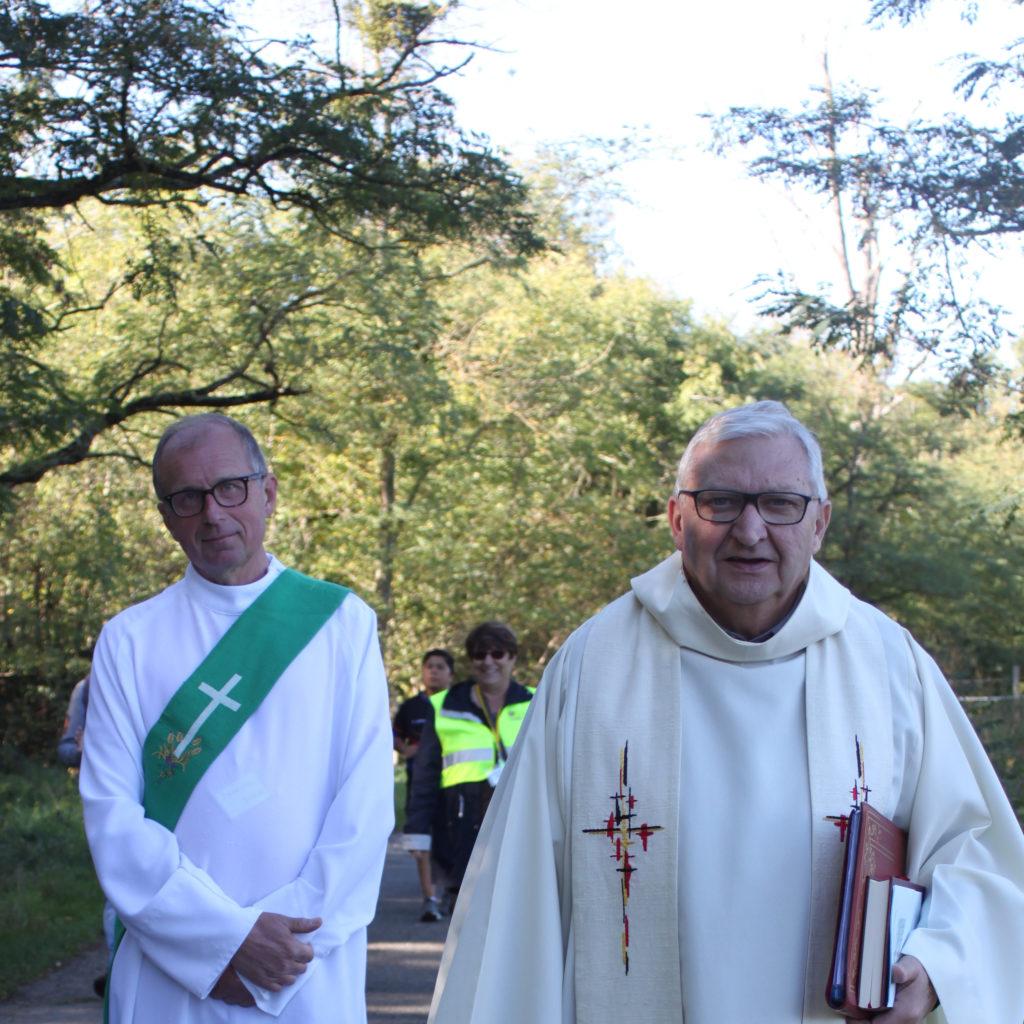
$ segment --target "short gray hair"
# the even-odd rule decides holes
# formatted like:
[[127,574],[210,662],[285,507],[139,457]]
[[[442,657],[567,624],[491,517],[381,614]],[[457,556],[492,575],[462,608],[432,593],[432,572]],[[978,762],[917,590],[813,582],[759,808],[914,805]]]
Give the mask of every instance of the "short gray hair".
[[170,441],[181,432],[196,429],[200,431],[216,425],[227,427],[234,431],[244,443],[254,473],[268,473],[268,467],[266,459],[252,432],[242,423],[221,413],[202,413],[183,417],[171,423],[164,431],[159,440],[152,459],[152,476],[154,489],[158,497],[163,498],[158,481],[158,467],[160,458]]
[[675,493],[681,489],[693,461],[695,450],[702,445],[749,437],[793,436],[800,442],[807,456],[812,484],[818,493],[813,496],[825,501],[827,497],[821,449],[815,434],[791,414],[784,404],[777,401],[765,400],[722,411],[713,415],[701,425],[691,439],[681,458],[676,476]]

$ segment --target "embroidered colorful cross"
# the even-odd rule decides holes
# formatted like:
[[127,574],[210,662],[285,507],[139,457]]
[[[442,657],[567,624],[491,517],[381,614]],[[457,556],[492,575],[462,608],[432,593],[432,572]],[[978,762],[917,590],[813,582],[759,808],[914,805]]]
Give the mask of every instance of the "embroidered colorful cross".
[[222,706],[232,711],[238,711],[241,704],[227,696],[242,678],[239,674],[234,674],[219,691],[205,682],[201,682],[198,687],[200,692],[211,698],[210,703],[202,710],[175,749],[173,754],[179,758],[187,748],[199,730],[217,707]]
[[646,822],[634,826],[636,800],[628,783],[628,741],[620,752],[617,790],[609,798],[613,803],[613,809],[603,826],[581,830],[586,834],[605,835],[611,842],[613,849],[610,855],[619,866],[615,870],[621,874],[620,886],[623,928],[621,939],[621,947],[625,973],[629,974],[629,920],[627,909],[630,893],[631,876],[637,870],[634,866],[630,851],[635,844],[635,838],[639,838],[644,852],[648,852],[648,841],[655,832],[663,830],[663,826],[650,825]]
[[[866,782],[863,749],[858,736],[855,734],[855,758],[857,773],[850,791],[852,797],[851,810],[866,801],[871,791]],[[844,843],[849,825],[849,815],[845,814],[827,815],[824,819],[831,822],[839,829],[839,841]]]

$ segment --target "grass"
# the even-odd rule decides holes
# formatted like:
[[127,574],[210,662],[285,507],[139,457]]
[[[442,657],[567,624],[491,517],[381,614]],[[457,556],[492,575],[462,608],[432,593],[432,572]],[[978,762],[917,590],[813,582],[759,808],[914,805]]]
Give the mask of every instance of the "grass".
[[0,767],[0,875],[4,880],[4,899],[0,901],[0,999],[6,999],[22,984],[41,975],[88,946],[102,940],[102,896],[94,876],[82,826],[76,779],[63,769],[22,762]]
[[[102,895],[95,877],[83,830],[77,778],[64,769],[36,764],[15,756],[0,757],[0,878],[4,878],[4,895],[0,903],[0,1001],[9,998],[18,987],[42,975],[83,950],[102,940]],[[404,818],[405,768],[396,769],[395,810],[399,829]]]

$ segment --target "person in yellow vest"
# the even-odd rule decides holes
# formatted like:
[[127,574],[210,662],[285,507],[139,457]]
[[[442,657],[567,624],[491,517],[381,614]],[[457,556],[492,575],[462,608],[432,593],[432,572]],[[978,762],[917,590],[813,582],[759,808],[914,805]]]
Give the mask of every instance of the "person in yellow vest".
[[488,621],[477,626],[468,634],[465,645],[471,668],[470,678],[434,695],[421,738],[404,831],[406,848],[412,851],[429,850],[446,875],[446,910],[452,911],[474,843],[492,794],[517,737],[534,691],[512,678],[519,646],[512,630],[502,622]]

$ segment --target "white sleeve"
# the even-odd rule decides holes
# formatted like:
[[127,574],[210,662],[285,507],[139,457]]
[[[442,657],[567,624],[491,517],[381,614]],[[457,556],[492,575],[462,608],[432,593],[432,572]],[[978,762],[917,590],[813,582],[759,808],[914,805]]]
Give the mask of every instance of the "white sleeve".
[[919,775],[909,827],[908,869],[911,877],[928,888],[921,925],[912,933],[903,952],[916,956],[926,968],[940,1000],[939,1020],[944,1016],[948,1024],[977,1024],[982,1021],[1015,1024],[1024,1017],[1024,836],[992,766],[960,704],[932,660],[911,640],[911,652],[923,691],[923,740]]
[[205,998],[258,918],[258,909],[241,907],[180,851],[175,834],[143,814],[142,744],[145,736],[129,660],[122,660],[108,626],[99,637],[92,665],[88,719],[80,779],[86,832],[100,884],[128,932],[137,940],[145,956],[197,997]]
[[316,842],[297,878],[266,896],[251,908],[257,914],[266,910],[294,917],[323,918],[322,927],[303,939],[313,944],[314,960],[294,983],[274,994],[242,979],[263,1011],[277,1017],[315,970],[318,962],[373,920],[389,836],[394,826],[392,741],[387,684],[377,637],[375,616],[365,604],[353,602],[345,617],[348,622],[357,611],[360,620],[350,648],[352,686],[346,762],[341,773],[341,783]]

